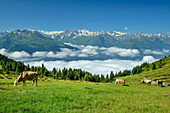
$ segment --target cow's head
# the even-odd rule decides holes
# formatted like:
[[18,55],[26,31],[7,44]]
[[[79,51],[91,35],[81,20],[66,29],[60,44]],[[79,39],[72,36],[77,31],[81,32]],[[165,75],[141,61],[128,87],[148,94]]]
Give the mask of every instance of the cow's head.
[[17,80],[14,81],[14,86],[17,86],[18,84]]
[[144,83],[144,80],[141,80],[141,83]]
[[37,72],[34,73],[37,75],[39,75],[39,73]]

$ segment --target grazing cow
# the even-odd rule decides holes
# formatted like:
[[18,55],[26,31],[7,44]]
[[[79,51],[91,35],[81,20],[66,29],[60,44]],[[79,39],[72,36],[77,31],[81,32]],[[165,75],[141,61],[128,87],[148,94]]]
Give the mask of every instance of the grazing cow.
[[126,83],[125,82],[124,80],[119,78],[118,80],[117,78],[115,84],[120,83],[121,85]]
[[23,82],[23,86],[26,86],[26,80],[33,80],[32,85],[33,86],[35,79],[36,81],[36,86],[37,86],[38,72],[26,71],[27,72],[22,72],[19,76],[14,82],[14,86],[17,86],[19,82],[23,81],[21,82]]
[[163,83],[164,86],[170,86],[170,83]]
[[142,80],[141,83],[145,83],[151,85],[152,80]]
[[160,83],[161,87],[163,85],[163,81],[161,80],[157,80],[157,83],[158,87]]

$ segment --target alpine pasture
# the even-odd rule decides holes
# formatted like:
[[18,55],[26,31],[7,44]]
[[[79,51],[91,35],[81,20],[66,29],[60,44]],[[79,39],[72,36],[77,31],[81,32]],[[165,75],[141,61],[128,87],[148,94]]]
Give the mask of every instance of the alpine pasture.
[[101,112],[105,113],[110,112],[116,113],[121,112],[141,112],[156,113],[154,112],[169,113],[170,111],[170,87],[159,87],[155,85],[151,85],[141,84],[139,78],[128,77],[129,81],[123,86],[113,83],[97,83],[81,81],[59,80],[48,77],[43,78],[38,80],[38,86],[31,86],[32,81],[27,81],[27,86],[23,87],[23,83],[19,83],[17,87],[13,86],[13,81],[18,77],[11,75],[1,75],[0,84],[0,112],[82,112],[86,113],[89,112]]

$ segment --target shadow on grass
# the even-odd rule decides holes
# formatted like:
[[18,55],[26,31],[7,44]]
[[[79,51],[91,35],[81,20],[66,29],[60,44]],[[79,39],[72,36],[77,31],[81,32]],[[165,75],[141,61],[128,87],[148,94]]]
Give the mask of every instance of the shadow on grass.
[[6,88],[0,87],[0,90],[9,90]]
[[130,86],[128,84],[124,84],[123,86]]
[[167,87],[165,86],[160,86],[163,87]]

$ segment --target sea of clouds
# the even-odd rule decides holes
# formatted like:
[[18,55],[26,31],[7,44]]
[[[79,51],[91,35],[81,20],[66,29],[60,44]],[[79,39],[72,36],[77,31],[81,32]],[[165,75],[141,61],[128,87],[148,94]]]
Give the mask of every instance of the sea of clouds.
[[105,74],[105,75],[110,73],[110,71],[116,72],[121,71],[128,69],[132,69],[134,66],[142,64],[144,62],[151,62],[155,61],[154,55],[165,55],[169,53],[170,51],[168,50],[153,50],[155,51],[150,50],[146,50],[140,51],[136,49],[127,49],[115,47],[107,47],[109,48],[103,47],[93,46],[75,45],[67,43],[66,44],[79,49],[75,50],[74,50],[66,48],[61,48],[60,51],[55,52],[49,51],[38,51],[31,54],[28,53],[24,51],[18,51],[10,52],[5,49],[4,48],[0,49],[0,53],[18,61],[22,61],[26,64],[34,65],[35,66],[39,66],[43,63],[46,67],[47,69],[52,70],[53,68],[54,67],[58,69],[63,69],[64,67],[69,68],[79,68],[90,72],[94,74]]
[[58,69],[63,69],[64,67],[69,68],[81,69],[92,73],[95,74],[102,74],[107,75],[105,74],[110,74],[111,71],[115,72],[114,73],[128,69],[129,70],[133,68],[133,67],[141,64],[145,62],[152,62],[156,60],[151,56],[144,56],[142,60],[138,61],[128,60],[115,59],[101,60],[86,60],[70,61],[59,60],[55,61],[43,61],[45,60],[29,62],[25,63],[28,64],[35,66],[41,66],[42,62],[47,68],[47,69],[52,70],[53,68],[54,67]]

